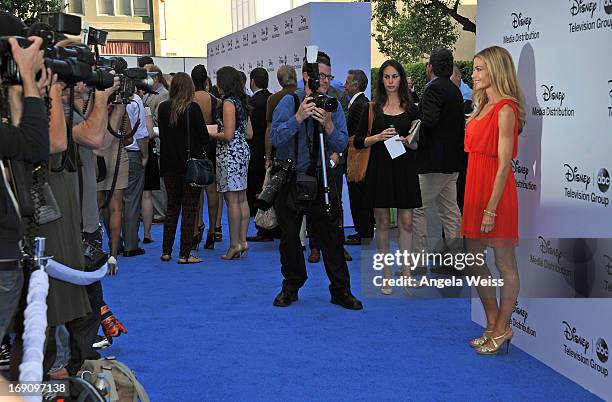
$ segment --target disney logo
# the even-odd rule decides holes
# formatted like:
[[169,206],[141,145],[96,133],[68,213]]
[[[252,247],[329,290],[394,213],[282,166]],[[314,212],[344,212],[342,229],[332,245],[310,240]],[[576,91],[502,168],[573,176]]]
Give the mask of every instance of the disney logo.
[[512,18],[513,16],[512,25],[514,29],[524,26],[527,26],[527,30],[531,29],[530,28],[530,25],[532,20],[531,17],[527,17],[527,16],[523,17],[523,15],[520,11],[517,15],[517,13],[511,13]]
[[540,250],[542,254],[546,254],[551,255],[557,258],[557,263],[559,263],[562,255],[562,253],[560,249],[554,248],[551,246],[551,241],[546,239],[542,236],[537,237],[540,241]]
[[252,69],[252,64],[250,61],[248,64],[249,69]]
[[256,32],[254,32],[256,31],[252,32],[252,38],[255,39],[256,39]]
[[590,346],[590,344],[588,340],[576,334],[577,331],[576,328],[571,326],[567,321],[563,321],[566,327],[563,332],[565,337],[567,341],[572,341],[577,344],[584,348],[585,355]]
[[604,254],[603,256],[604,258],[606,263],[605,266],[604,266],[608,274],[608,275],[612,275],[612,258],[608,255]]
[[545,85],[541,85],[541,86],[544,90],[542,94],[543,100],[547,102],[550,101],[559,100],[560,102],[559,106],[562,106],[563,101],[565,98],[565,93],[560,91],[554,91],[554,85],[549,86]]
[[512,160],[512,170],[513,174],[517,174],[523,175],[525,180],[526,180],[527,176],[529,172],[529,167],[520,165],[520,161],[518,160]]
[[573,167],[568,164],[564,164],[567,170],[565,174],[565,179],[569,182],[585,183],[585,190],[587,190],[589,185],[591,181],[591,176],[584,174],[580,174],[578,171],[578,167],[575,166]]
[[515,304],[514,308],[513,306],[513,313],[523,317],[523,323],[525,323],[528,317],[528,312],[524,309],[519,306],[518,301]]
[[279,65],[281,65],[286,64],[287,56],[279,56]]
[[269,66],[273,66],[273,62],[272,59],[269,58],[268,60],[268,64]]
[[597,2],[588,1],[580,0],[570,0],[571,5],[570,10],[571,15],[574,16],[585,13],[590,13],[592,18],[597,6]]
[[305,16],[301,15],[300,18],[300,22],[302,25],[306,24],[307,20]]
[[268,35],[268,28],[266,25],[265,30],[263,27],[261,30],[261,35],[266,36],[264,35]]
[[273,31],[276,32],[280,29],[279,28],[276,24],[273,24]]
[[243,41],[247,41],[248,43],[249,38],[249,34],[247,33],[248,34],[244,34],[243,37]]
[[300,62],[300,59],[299,55],[298,55],[294,53],[293,59],[294,63],[296,63]]
[[284,21],[285,25],[285,29],[290,28],[294,27],[293,26],[293,19],[291,18],[290,20],[286,20]]

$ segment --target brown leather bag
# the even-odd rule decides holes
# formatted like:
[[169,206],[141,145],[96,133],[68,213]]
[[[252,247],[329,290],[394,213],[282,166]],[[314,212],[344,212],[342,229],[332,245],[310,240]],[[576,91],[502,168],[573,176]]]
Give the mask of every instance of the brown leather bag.
[[[372,147],[366,147],[362,149],[355,148],[354,141],[355,136],[352,136],[349,140],[348,148],[347,171],[347,182],[359,182],[364,181],[367,170],[371,148]],[[366,137],[371,135],[374,116],[374,102],[369,102],[368,113],[368,129]]]

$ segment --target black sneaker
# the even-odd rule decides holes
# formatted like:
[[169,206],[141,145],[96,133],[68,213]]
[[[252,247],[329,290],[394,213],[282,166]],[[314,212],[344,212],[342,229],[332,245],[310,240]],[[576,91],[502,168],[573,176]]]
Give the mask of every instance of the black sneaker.
[[10,344],[6,344],[4,343],[0,345],[0,370],[9,370],[10,364]]

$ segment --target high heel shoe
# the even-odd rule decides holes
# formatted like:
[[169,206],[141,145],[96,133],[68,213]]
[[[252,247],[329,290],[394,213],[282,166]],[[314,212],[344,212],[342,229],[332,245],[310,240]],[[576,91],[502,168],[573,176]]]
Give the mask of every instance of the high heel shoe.
[[203,238],[204,228],[205,230],[205,225],[203,225],[205,224],[199,225],[197,233],[193,236],[192,243],[192,250],[199,250],[199,245],[201,242]]
[[204,249],[210,250],[214,249],[215,242],[215,238],[214,234],[212,235],[207,235],[206,242],[204,246]]
[[508,354],[510,349],[510,343],[514,333],[510,330],[499,336],[495,337],[488,338],[494,346],[490,347],[485,344],[475,349],[476,353],[483,355],[497,355],[506,343],[506,354]]
[[215,228],[215,233],[214,235],[215,241],[221,241],[222,239],[222,227],[220,226]]
[[110,277],[111,276],[117,275],[118,271],[118,263],[115,257],[114,256],[110,256],[107,261],[108,268],[107,273]]
[[240,247],[241,249],[240,254],[240,258],[246,257],[248,253],[249,249],[249,247],[248,243],[245,242],[243,246],[241,243]]
[[482,335],[481,337],[475,338],[469,341],[469,345],[473,348],[477,348],[482,346],[486,344],[490,337],[486,334],[492,334],[494,330],[485,330]]
[[237,248],[230,247],[227,251],[225,255],[221,256],[221,259],[226,260],[230,260],[239,259],[241,254],[242,249],[240,245],[239,244]]

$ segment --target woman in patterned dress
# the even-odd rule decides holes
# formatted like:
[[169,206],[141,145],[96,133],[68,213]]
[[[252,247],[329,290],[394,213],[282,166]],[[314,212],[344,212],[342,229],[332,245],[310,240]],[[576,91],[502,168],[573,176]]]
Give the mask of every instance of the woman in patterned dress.
[[230,246],[226,254],[220,258],[228,260],[238,258],[249,249],[246,239],[250,216],[246,195],[248,169],[250,153],[246,140],[253,138],[251,123],[248,117],[247,101],[238,71],[232,67],[226,66],[217,71],[217,84],[223,100],[222,111],[222,118],[219,122],[219,132],[209,134],[217,141],[216,156],[216,169],[217,189],[223,195],[227,205],[230,234]]

